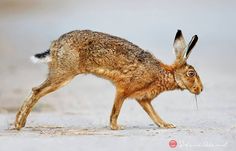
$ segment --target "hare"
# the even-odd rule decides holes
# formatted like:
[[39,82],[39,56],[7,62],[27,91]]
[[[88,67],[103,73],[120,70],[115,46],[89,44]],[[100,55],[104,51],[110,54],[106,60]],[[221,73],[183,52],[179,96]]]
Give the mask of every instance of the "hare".
[[130,98],[134,99],[140,104],[156,125],[162,128],[175,128],[175,126],[164,121],[155,111],[150,102],[158,95],[163,92],[177,89],[182,90],[186,89],[192,93],[198,95],[203,90],[203,86],[199,76],[198,75],[193,66],[187,64],[187,60],[198,39],[197,35],[193,36],[188,45],[186,43],[182,34],[181,30],[178,30],[175,37],[173,46],[176,55],[176,59],[173,64],[167,65],[163,63],[150,53],[142,49],[136,45],[124,39],[104,33],[87,30],[76,30],[63,35],[56,40],[52,42],[50,48],[45,52],[37,54],[33,56],[33,61],[43,62],[47,62],[49,70],[48,77],[40,86],[32,88],[32,91],[30,95],[23,104],[16,116],[15,127],[18,130],[25,126],[26,120],[27,117],[39,99],[47,94],[56,90],[70,82],[77,74],[93,74],[99,77],[110,80],[116,88],[116,94],[114,103],[110,117],[110,128],[113,130],[121,129],[117,122],[121,107],[125,99]]

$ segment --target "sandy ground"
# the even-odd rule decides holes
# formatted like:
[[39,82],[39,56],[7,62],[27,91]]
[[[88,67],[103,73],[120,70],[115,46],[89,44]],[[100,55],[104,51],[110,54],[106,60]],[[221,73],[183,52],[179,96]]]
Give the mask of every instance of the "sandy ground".
[[[172,150],[168,144],[170,140],[177,140],[177,150],[234,150],[236,131],[236,126],[227,126],[222,123],[231,122],[229,121],[214,121],[213,118],[209,118],[213,116],[221,116],[221,114],[215,115],[206,111],[202,111],[199,113],[190,113],[184,118],[185,111],[182,112],[178,111],[178,115],[182,115],[182,122],[177,122],[177,120],[173,120],[179,126],[175,129],[168,130],[157,128],[150,120],[145,117],[143,113],[139,113],[139,117],[135,116],[136,112],[132,112],[124,118],[124,113],[121,122],[125,126],[125,130],[115,131],[111,131],[107,126],[107,121],[102,114],[85,115],[77,114],[46,114],[42,113],[38,114],[32,114],[28,121],[28,125],[21,132],[7,129],[9,124],[15,116],[13,115],[1,115],[0,120],[6,122],[1,126],[0,141],[0,150],[13,150],[17,148],[17,150],[60,150],[106,150],[155,150],[159,148],[163,150]],[[207,121],[204,117],[206,113],[209,116]],[[171,116],[171,114],[165,114],[165,117]]]
[[[234,151],[236,139],[236,102],[235,87],[236,83],[235,74],[236,57],[235,48],[236,22],[233,20],[236,6],[234,1],[195,1],[183,0],[179,3],[167,0],[152,0],[147,3],[141,0],[135,1],[135,6],[132,0],[128,1],[109,1],[105,0],[100,2],[82,0],[78,1],[70,0],[66,2],[39,0],[32,1],[22,0],[1,0],[0,5],[0,140],[0,151],[58,150],[99,150],[172,150],[169,145],[169,140],[176,140],[177,146],[174,150],[209,150],[219,151],[223,150]],[[161,129],[156,127],[139,105],[133,100],[127,100],[123,105],[119,120],[120,124],[125,126],[125,130],[115,131],[110,130],[108,126],[115,90],[111,83],[91,75],[82,75],[75,78],[70,84],[55,92],[41,99],[29,117],[25,128],[20,131],[12,130],[16,112],[33,87],[38,85],[44,80],[47,73],[47,65],[39,64],[31,64],[29,60],[30,55],[47,49],[51,41],[63,33],[76,29],[88,29],[86,28],[111,33],[126,38],[144,48],[149,50],[160,59],[167,63],[171,63],[174,58],[171,47],[176,29],[181,28],[188,39],[194,34],[199,34],[199,42],[190,57],[189,62],[195,66],[204,84],[204,91],[198,98],[199,110],[196,109],[194,96],[186,91],[176,91],[164,93],[157,97],[153,102],[154,107],[163,119],[176,125],[177,129]]]

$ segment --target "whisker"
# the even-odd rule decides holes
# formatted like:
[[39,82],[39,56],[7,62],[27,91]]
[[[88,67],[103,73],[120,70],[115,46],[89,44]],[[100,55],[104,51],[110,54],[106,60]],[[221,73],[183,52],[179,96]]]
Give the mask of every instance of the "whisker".
[[196,107],[198,111],[198,106],[197,95],[195,93],[195,97]]

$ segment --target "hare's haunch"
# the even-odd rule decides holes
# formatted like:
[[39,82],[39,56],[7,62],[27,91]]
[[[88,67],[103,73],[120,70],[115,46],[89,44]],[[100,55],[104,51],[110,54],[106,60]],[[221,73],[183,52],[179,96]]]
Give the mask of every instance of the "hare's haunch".
[[35,62],[48,62],[49,72],[47,79],[42,84],[37,87],[33,88],[31,93],[20,109],[16,117],[15,126],[18,130],[25,126],[26,119],[33,107],[38,101],[42,97],[58,89],[66,84],[78,74],[86,74],[90,73],[109,80],[116,86],[116,95],[110,118],[110,127],[114,130],[120,129],[120,126],[116,123],[123,103],[126,98],[133,98],[141,105],[154,122],[154,123],[163,128],[175,128],[173,124],[166,123],[155,111],[151,105],[151,101],[162,92],[172,90],[179,89],[183,90],[186,89],[195,94],[199,94],[203,89],[203,87],[200,79],[194,68],[186,63],[186,61],[190,54],[198,39],[198,38],[195,34],[189,44],[186,43],[180,30],[177,31],[174,42],[174,48],[176,56],[175,62],[171,65],[167,65],[163,63],[150,53],[140,48],[136,45],[124,39],[104,33],[87,30],[82,30],[78,31],[74,31],[64,34],[58,40],[53,41],[49,49],[45,52],[37,54],[31,58]]

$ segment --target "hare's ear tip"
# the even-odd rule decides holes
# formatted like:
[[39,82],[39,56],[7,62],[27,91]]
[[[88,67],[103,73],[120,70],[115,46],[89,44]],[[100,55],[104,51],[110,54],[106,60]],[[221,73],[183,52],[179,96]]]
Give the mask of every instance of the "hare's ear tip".
[[197,35],[194,35],[193,38],[194,42],[196,43],[198,40],[199,39]]
[[181,29],[177,29],[177,34],[182,34],[182,30]]
[[177,29],[177,32],[182,32],[181,29]]
[[178,29],[176,34],[175,39],[177,39],[181,37],[182,35],[182,31],[179,29]]

